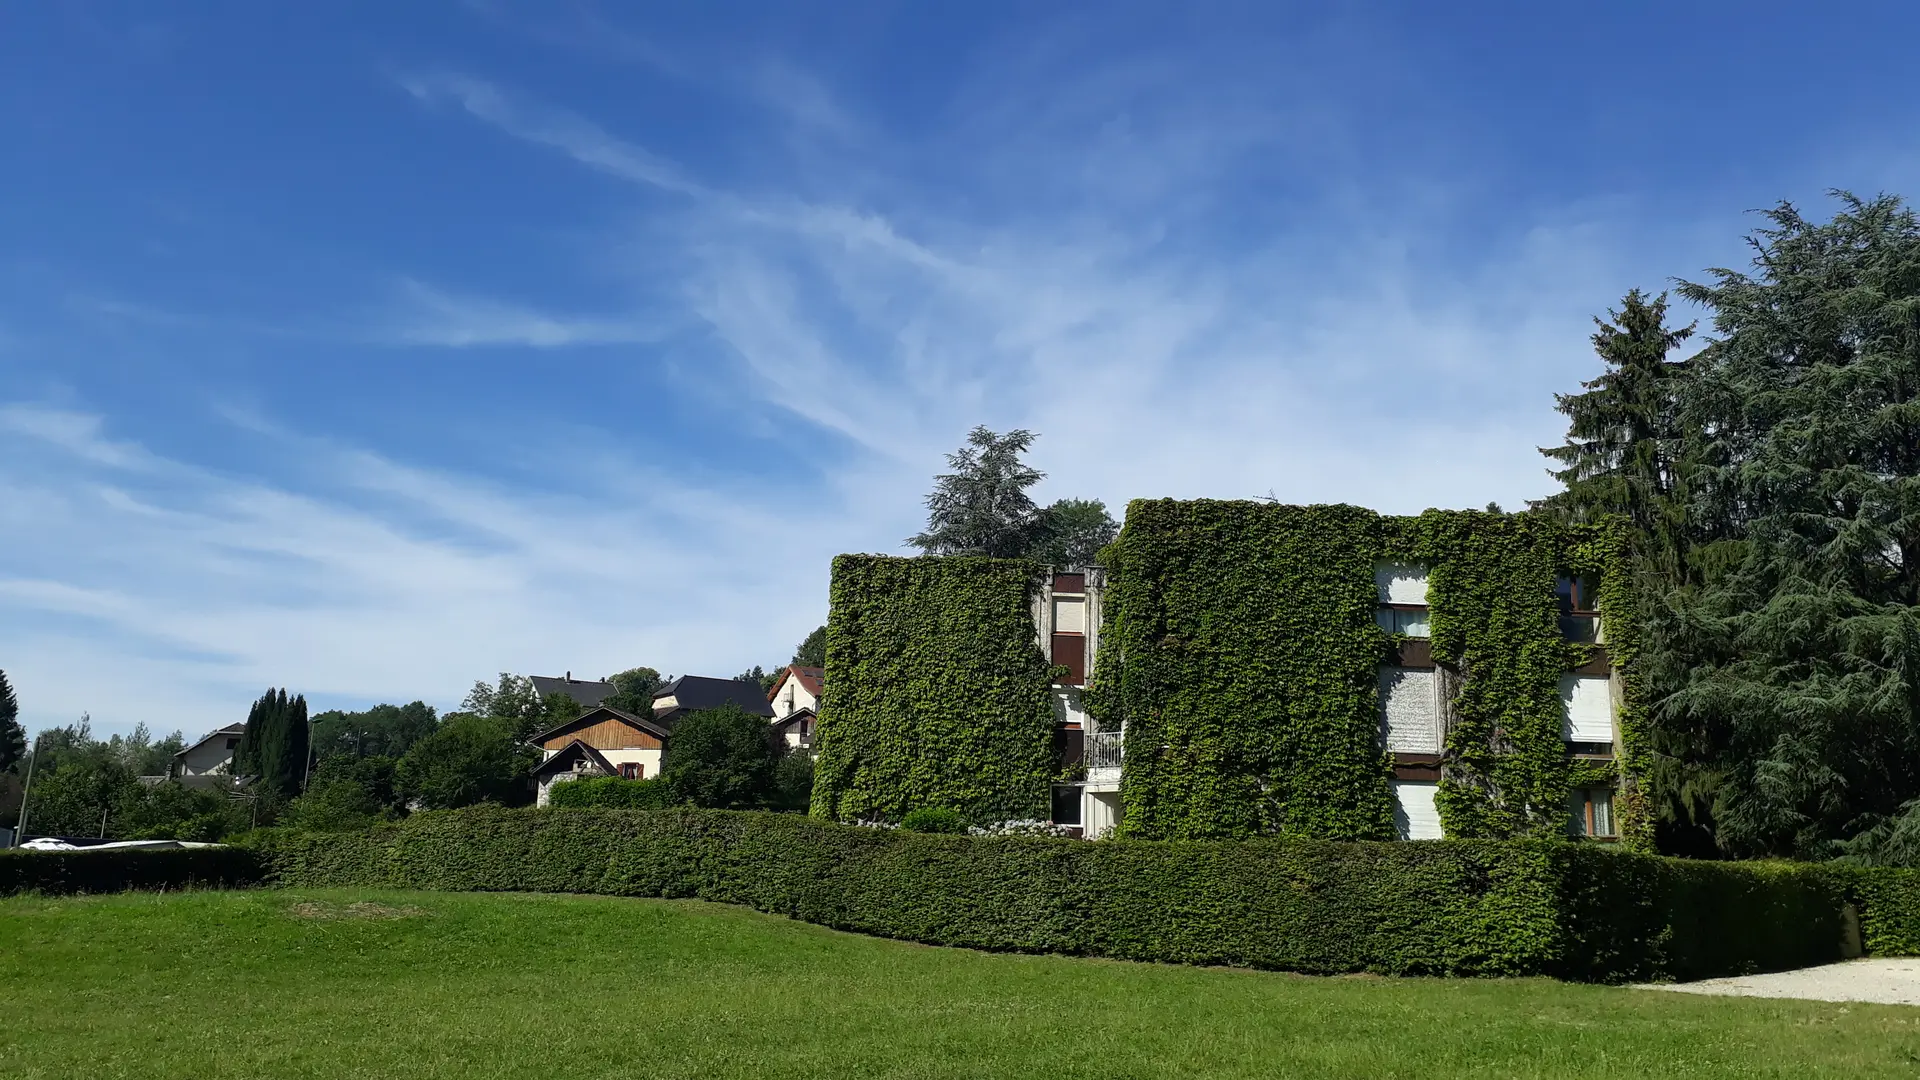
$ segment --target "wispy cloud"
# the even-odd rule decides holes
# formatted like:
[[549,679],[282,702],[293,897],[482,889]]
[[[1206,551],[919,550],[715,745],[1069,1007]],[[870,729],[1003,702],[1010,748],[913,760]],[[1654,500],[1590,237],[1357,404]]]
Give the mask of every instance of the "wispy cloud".
[[659,341],[669,332],[663,320],[632,317],[564,316],[495,300],[456,296],[413,280],[402,281],[400,310],[377,337],[401,344],[460,348],[483,346],[526,346],[544,349],[581,345],[629,344]]
[[582,163],[624,179],[687,195],[705,195],[707,190],[683,176],[674,165],[629,142],[613,137],[600,127],[566,110],[529,106],[513,101],[487,81],[459,75],[438,74],[409,76],[401,80],[402,86],[417,99],[428,103],[453,102],[477,118],[494,125],[513,136],[562,151]]

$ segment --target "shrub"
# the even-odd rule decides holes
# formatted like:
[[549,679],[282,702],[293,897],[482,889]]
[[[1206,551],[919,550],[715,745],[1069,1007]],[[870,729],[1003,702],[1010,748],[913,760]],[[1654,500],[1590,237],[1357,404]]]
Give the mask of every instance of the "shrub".
[[771,791],[777,753],[769,721],[729,703],[713,709],[693,713],[674,725],[661,774],[675,794],[675,801],[713,808],[742,808],[762,805]]
[[176,889],[190,887],[236,887],[257,884],[262,872],[256,851],[242,847],[213,847],[192,849],[77,851],[70,852],[0,851],[0,895],[30,892],[57,894],[118,892],[130,889]]
[[280,823],[295,828],[318,831],[346,831],[364,829],[378,819],[384,808],[379,800],[362,783],[351,779],[338,778],[315,781],[304,794],[292,800],[278,818]]
[[940,835],[845,826],[797,815],[679,810],[546,813],[476,808],[419,815],[360,834],[262,833],[257,841],[277,880],[291,885],[565,892],[701,898],[744,905],[833,927],[940,945],[1328,973],[1547,975],[1590,981],[1694,977],[1778,969],[1839,957],[1841,905],[1859,904],[1870,950],[1913,953],[1920,942],[1920,873],[1891,870],[1837,872],[1822,866],[1689,863],[1557,841],[1334,842],[1310,840],[1081,842],[1070,840]]
[[437,730],[417,741],[398,762],[395,779],[402,795],[432,809],[453,808],[489,801],[505,804],[525,803],[529,797],[527,774],[532,755],[517,744],[508,720],[452,713]]
[[550,790],[549,798],[551,806],[565,808],[640,809],[664,809],[675,805],[672,788],[662,778],[628,779],[617,777],[593,777],[556,784]]
[[931,834],[957,834],[966,832],[968,828],[966,820],[957,812],[949,809],[936,807],[921,807],[907,813],[900,822],[900,826],[904,831]]

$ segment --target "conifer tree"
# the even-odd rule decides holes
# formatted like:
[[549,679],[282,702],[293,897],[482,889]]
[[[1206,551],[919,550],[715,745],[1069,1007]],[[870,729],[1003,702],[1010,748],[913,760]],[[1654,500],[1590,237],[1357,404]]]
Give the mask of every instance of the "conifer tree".
[[1721,845],[1739,853],[1820,855],[1846,838],[1893,832],[1898,818],[1920,815],[1920,459],[1920,223],[1900,199],[1838,196],[1843,206],[1830,222],[1813,221],[1783,202],[1752,237],[1752,273],[1716,269],[1710,282],[1682,284],[1679,294],[1712,310],[1716,338],[1686,382],[1682,412],[1701,440],[1688,501],[1696,519],[1721,522],[1715,560],[1696,559],[1698,587],[1677,597],[1676,654],[1686,662],[1665,710],[1669,724],[1699,733],[1723,779],[1717,813]]
[[906,542],[931,555],[980,555],[1007,558],[1025,557],[1039,538],[1044,525],[1043,515],[1026,490],[1045,477],[1020,459],[1036,438],[1032,432],[1017,429],[1002,435],[978,425],[968,434],[968,445],[947,456],[951,472],[937,476],[935,490],[925,498],[929,513],[927,529]]
[[4,671],[0,669],[0,772],[7,771],[23,758],[26,748],[26,738],[24,730],[18,720],[18,700]]
[[256,775],[261,787],[289,797],[299,794],[306,778],[310,741],[307,704],[303,696],[289,697],[284,688],[269,690],[253,704],[235,754],[233,768],[236,773]]

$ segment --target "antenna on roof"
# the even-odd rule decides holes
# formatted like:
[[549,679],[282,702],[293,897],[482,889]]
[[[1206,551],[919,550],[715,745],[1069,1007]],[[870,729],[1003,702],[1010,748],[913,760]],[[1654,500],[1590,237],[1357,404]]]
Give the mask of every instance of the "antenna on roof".
[[564,680],[571,683],[571,674],[570,670],[565,672]]

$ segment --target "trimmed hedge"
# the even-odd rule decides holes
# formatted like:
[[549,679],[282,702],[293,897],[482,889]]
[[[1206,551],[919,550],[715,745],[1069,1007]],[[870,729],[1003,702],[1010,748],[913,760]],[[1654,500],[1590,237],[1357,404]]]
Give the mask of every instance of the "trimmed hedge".
[[161,889],[243,887],[259,883],[262,869],[256,852],[247,848],[226,846],[209,848],[48,852],[0,849],[0,896],[26,892],[61,894],[118,892],[133,889]]
[[1556,841],[1339,842],[1304,840],[1102,842],[920,834],[840,825],[795,815],[702,811],[472,810],[426,813],[361,834],[259,833],[253,840],[275,882],[300,886],[374,886],[446,890],[540,891],[697,898],[744,905],[832,927],[937,945],[1325,973],[1368,972],[1402,975],[1548,975],[1583,981],[1695,978],[1786,968],[1840,958],[1842,905],[1859,904],[1870,950],[1912,954],[1920,941],[1920,876],[1910,871],[1842,871],[1801,864],[1691,863]]

